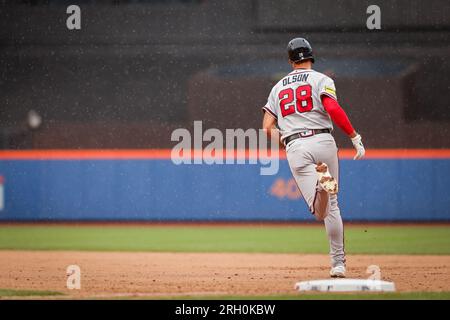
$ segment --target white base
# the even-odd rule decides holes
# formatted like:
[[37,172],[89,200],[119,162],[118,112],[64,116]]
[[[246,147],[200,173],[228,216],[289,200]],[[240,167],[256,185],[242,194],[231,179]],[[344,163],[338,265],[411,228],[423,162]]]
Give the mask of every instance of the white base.
[[332,292],[395,292],[395,284],[392,282],[383,281],[379,280],[361,279],[327,279],[325,280],[319,280],[307,281],[299,282],[295,284],[295,289],[299,291],[309,291]]

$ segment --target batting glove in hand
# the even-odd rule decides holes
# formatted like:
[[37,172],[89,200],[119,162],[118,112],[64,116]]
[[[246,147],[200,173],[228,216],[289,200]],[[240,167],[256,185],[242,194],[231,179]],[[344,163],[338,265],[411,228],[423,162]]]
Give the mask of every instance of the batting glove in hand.
[[353,159],[356,160],[358,160],[364,157],[365,153],[365,150],[364,145],[363,145],[361,136],[358,133],[355,137],[351,138],[352,143],[354,147],[356,150],[356,154]]

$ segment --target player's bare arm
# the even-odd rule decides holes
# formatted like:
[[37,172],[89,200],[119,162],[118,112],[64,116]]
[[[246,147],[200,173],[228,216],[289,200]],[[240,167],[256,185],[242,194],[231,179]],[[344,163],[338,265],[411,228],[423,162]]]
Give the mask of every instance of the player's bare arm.
[[262,127],[268,136],[270,140],[274,141],[278,141],[279,143],[280,148],[284,148],[284,144],[281,141],[279,132],[276,126],[277,121],[275,117],[271,114],[268,112],[264,112]]
[[262,123],[263,130],[265,130],[268,136],[271,137],[273,129],[274,130],[276,130],[276,118],[269,113],[264,111],[263,124]]

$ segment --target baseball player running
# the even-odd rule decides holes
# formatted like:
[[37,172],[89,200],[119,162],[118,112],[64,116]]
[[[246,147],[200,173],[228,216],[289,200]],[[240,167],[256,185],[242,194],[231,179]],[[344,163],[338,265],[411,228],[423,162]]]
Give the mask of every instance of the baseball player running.
[[327,76],[312,69],[314,61],[312,49],[307,40],[302,38],[295,38],[288,43],[288,50],[289,62],[294,70],[280,80],[271,90],[267,103],[263,108],[264,113],[263,126],[269,136],[276,136],[282,143],[285,148],[289,165],[293,176],[301,193],[313,215],[320,221],[324,221],[329,241],[330,248],[331,266],[330,276],[344,278],[346,273],[345,262],[343,224],[338,203],[338,178],[339,168],[336,142],[331,134],[333,128],[332,121],[349,136],[356,150],[355,160],[363,158],[365,151],[361,137],[353,128],[346,114],[337,101],[336,90],[333,80]]

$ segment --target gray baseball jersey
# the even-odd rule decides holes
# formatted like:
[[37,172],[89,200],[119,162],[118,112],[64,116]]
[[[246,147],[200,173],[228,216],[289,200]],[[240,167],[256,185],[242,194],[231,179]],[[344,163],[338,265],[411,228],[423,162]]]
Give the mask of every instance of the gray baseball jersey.
[[334,99],[337,99],[334,81],[329,77],[321,73],[311,69],[296,69],[283,78],[272,88],[266,105],[262,108],[273,115],[277,120],[281,135],[283,139],[288,136],[306,129],[333,129],[332,121],[322,105],[321,96],[326,95]]

